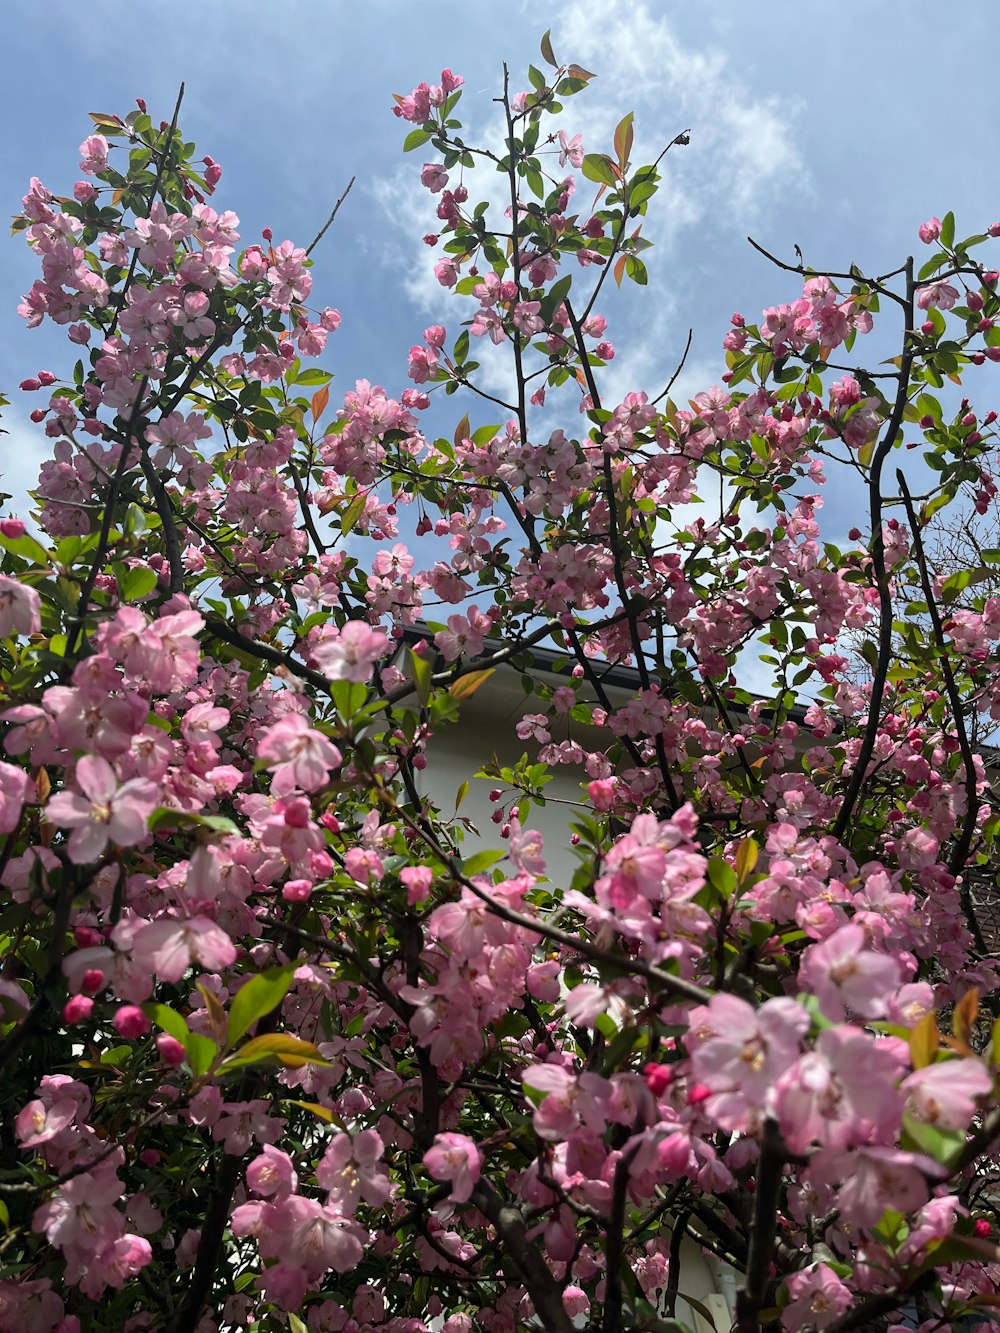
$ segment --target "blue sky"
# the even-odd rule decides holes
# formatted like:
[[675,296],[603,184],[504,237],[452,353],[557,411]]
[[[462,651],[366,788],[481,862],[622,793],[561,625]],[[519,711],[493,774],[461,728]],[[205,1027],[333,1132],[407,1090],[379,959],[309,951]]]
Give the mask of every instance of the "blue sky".
[[[761,307],[796,295],[796,279],[777,273],[745,244],[747,232],[786,258],[797,241],[811,264],[886,269],[917,247],[916,224],[951,207],[968,233],[1000,218],[1000,194],[992,151],[995,99],[990,59],[1000,28],[994,3],[976,0],[949,9],[926,0],[841,0],[833,7],[774,0],[763,4],[644,2],[486,4],[432,0],[419,7],[390,0],[287,0],[271,5],[240,0],[177,0],[171,5],[15,1],[4,13],[5,69],[0,167],[3,212],[14,213],[31,174],[61,192],[78,179],[76,146],[88,131],[88,110],[127,112],[141,95],[154,115],[169,116],[180,79],[188,85],[182,117],[185,134],[222,164],[225,174],[215,202],[240,214],[247,243],[269,224],[277,238],[310,239],[351,175],[356,187],[316,257],[314,298],[341,308],[345,324],[327,349],[334,399],[362,375],[396,392],[405,387],[406,352],[429,322],[458,323],[459,314],[429,278],[434,256],[418,239],[432,224],[432,203],[416,182],[420,154],[400,155],[404,126],[390,114],[391,96],[449,66],[467,79],[462,114],[468,127],[488,134],[504,58],[517,89],[547,27],[559,60],[576,60],[599,74],[589,92],[570,103],[566,129],[583,131],[588,150],[603,150],[621,113],[636,111],[636,161],[654,156],[679,130],[692,129],[691,147],[673,153],[647,232],[658,244],[649,255],[650,287],[604,306],[619,353],[611,380],[617,390],[663,388],[692,325],[696,338],[682,388],[688,395],[718,380],[722,367],[719,344],[734,308],[756,319]],[[14,400],[0,442],[0,466],[10,490],[29,485],[47,442],[26,420],[34,401],[15,386],[40,367],[61,371],[75,360],[58,329],[24,330],[15,303],[36,272],[21,239],[0,242],[0,389]],[[848,495],[827,500],[827,520],[836,530],[854,519]],[[997,381],[995,366],[978,377],[977,400]]]

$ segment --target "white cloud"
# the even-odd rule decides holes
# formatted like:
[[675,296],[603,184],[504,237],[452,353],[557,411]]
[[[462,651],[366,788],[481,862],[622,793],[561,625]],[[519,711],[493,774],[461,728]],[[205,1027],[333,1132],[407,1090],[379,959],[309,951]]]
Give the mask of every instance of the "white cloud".
[[[557,58],[582,64],[597,74],[587,90],[567,103],[562,123],[570,133],[581,132],[588,151],[609,150],[615,125],[627,109],[635,110],[634,164],[655,160],[677,133],[690,128],[691,146],[674,146],[662,163],[663,183],[642,228],[655,247],[647,255],[651,287],[645,291],[606,284],[599,307],[608,317],[617,356],[600,375],[604,402],[619,403],[627,392],[640,388],[658,394],[674,370],[685,342],[692,287],[712,281],[713,238],[743,233],[774,205],[779,181],[794,174],[797,191],[808,185],[792,132],[796,107],[751,89],[727,52],[712,46],[697,48],[681,42],[672,24],[643,1],[609,0],[599,8],[573,0],[553,25],[552,38]],[[407,296],[427,319],[450,327],[472,315],[471,302],[462,307],[434,278],[433,267],[440,254],[422,244],[422,234],[437,227],[434,198],[414,188],[419,151],[398,168],[372,181],[368,189],[386,225],[379,228],[379,261],[399,276]],[[466,141],[502,151],[502,131],[491,98],[476,96],[462,103]],[[718,377],[718,361],[700,356],[685,371],[673,397],[680,402]],[[512,368],[484,353],[479,381],[483,390],[511,400]],[[504,206],[504,181],[487,166],[468,181],[473,198],[489,197],[494,217]],[[592,187],[583,180],[578,198],[585,211]],[[588,286],[597,270],[573,274]]]
[[[675,210],[674,232],[705,222],[712,226],[737,215],[744,227],[770,203],[772,184],[794,171],[798,190],[806,185],[800,156],[792,137],[790,121],[799,109],[789,100],[755,94],[725,51],[711,47],[698,49],[681,43],[667,17],[655,17],[649,4],[607,0],[599,8],[576,0],[564,10],[557,28],[559,59],[566,54],[598,72],[589,114],[596,122],[602,114],[636,110],[636,149],[655,157],[676,133],[689,128],[693,142],[686,150],[674,149],[665,161],[669,212]],[[609,116],[604,135],[608,143],[613,123]]]
[[13,496],[3,507],[4,511],[25,519],[33,503],[28,496],[28,490],[37,487],[39,469],[43,461],[52,455],[53,442],[46,437],[42,427],[19,418],[14,410],[8,410],[0,423],[6,433],[0,435],[0,490]]

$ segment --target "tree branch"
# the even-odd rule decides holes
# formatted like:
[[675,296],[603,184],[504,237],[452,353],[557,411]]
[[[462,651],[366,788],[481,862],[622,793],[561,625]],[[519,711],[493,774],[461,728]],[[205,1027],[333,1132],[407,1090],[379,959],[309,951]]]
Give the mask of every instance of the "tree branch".
[[981,957],[989,952],[972,902],[965,870],[977,822],[979,800],[974,759],[966,727],[956,681],[948,655],[943,626],[937,605],[925,555],[919,522],[903,471],[897,469],[896,475],[900,486],[911,531],[924,596],[930,616],[942,671],[964,767],[966,810],[961,832],[949,859],[949,869],[954,876],[962,876],[962,886],[959,892],[964,914]]

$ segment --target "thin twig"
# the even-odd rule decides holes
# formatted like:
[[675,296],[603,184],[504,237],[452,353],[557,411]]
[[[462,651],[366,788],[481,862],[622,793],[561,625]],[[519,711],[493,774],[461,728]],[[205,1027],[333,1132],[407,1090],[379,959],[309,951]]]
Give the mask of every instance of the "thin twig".
[[88,613],[90,596],[104,563],[114,519],[114,511],[129,460],[133,435],[138,421],[149,377],[145,375],[140,380],[125,431],[121,452],[108,492],[100,530],[97,549],[82,588],[67,640],[65,656],[67,661],[71,660]]
[[693,341],[693,329],[689,328],[683,353],[676,368],[663,391],[653,400],[651,405],[655,405],[667,397],[682,372],[687,360]]
[[977,824],[978,808],[977,780],[973,754],[967,731],[956,681],[948,656],[943,627],[928,568],[918,519],[904,474],[897,468],[897,476],[910,527],[924,598],[927,604],[940,661],[941,670],[952,713],[964,767],[966,810],[961,833],[955,844],[949,859],[949,869],[954,876],[963,876],[960,898],[965,916],[980,955],[985,957],[988,951],[971,899],[967,878],[963,875]]
[[[151,209],[160,187],[176,129],[180,110],[185,90],[185,84],[181,81],[172,117],[162,150],[159,155],[148,206]],[[138,246],[133,252],[128,271],[117,301],[112,321],[104,337],[110,338],[115,335],[119,319],[136,272],[139,252]]]
[[882,285],[892,278],[902,275],[908,271],[906,264],[874,279],[868,279],[858,271],[846,272],[813,269],[800,262],[794,265],[781,260],[766,249],[751,237],[747,236],[748,243],[759,253],[780,269],[806,277],[821,276],[863,283],[871,286],[901,305],[905,305],[905,298]]
[[352,176],[343,192],[336,202],[332,211],[328,218],[307,248],[305,252],[308,258],[334,221],[341,206],[355,183],[356,177]]

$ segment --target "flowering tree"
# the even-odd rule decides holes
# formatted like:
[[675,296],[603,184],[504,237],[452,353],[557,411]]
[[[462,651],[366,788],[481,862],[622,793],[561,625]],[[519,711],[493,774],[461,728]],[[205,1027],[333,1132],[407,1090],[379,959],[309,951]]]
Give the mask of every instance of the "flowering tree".
[[[968,568],[935,579],[922,534],[966,483],[991,476],[995,417],[938,391],[999,352],[997,277],[973,256],[987,234],[958,241],[952,216],[920,228],[930,259],[877,277],[794,268],[794,297],[752,324],[734,315],[721,382],[680,407],[667,394],[602,398],[602,370],[615,354],[597,304],[613,281],[645,284],[643,222],[661,164],[633,165],[630,115],[605,153],[552,126],[593,75],[557,62],[547,36],[527,93],[502,87],[500,148],[471,147],[456,116],[462,80],[448,72],[395,103],[439,208],[437,279],[454,290],[458,336],[428,328],[398,397],[363,381],[332,410],[326,372],[311,368],[341,316],[309,308],[311,251],[270,235],[240,251],[237,217],[208,205],[221,174],[171,123],[98,114],[69,198],[33,180],[17,223],[42,266],[20,313],[63,325],[80,358],[65,377],[42,371],[21,388],[46,392],[34,417],[54,444],[36,489],[36,535],[17,517],[0,522],[4,759],[0,766],[3,1165],[0,1324],[13,1329],[510,1330],[677,1330],[686,1236],[737,1270],[737,1329],[878,1329],[912,1308],[928,1331],[997,1307],[998,1038],[988,1022],[998,977],[979,902],[999,823],[969,721],[1000,712],[1000,599],[978,597]],[[494,668],[522,664],[537,707],[521,726],[531,751],[493,781],[500,849],[473,848],[451,794],[434,790],[434,743]],[[581,770],[572,882],[550,876],[532,814],[555,765]],[[867,494],[868,517],[845,551],[821,541],[817,514],[830,468]],[[421,430],[432,393],[464,393],[469,408],[448,440]],[[898,357],[877,373],[851,359],[876,320],[898,331]],[[775,674],[767,700],[741,690],[736,659],[756,643]],[[529,648],[548,641],[566,655],[565,681],[531,680]],[[616,705],[602,678],[610,663],[632,663],[641,689]],[[477,348],[507,359],[510,397],[484,389]],[[592,725],[593,749],[551,738],[564,715]],[[919,487],[892,464],[904,442],[927,464]],[[429,564],[397,538],[409,511],[430,555]],[[681,512],[700,489],[723,500],[693,524]],[[473,201],[479,175],[503,184],[503,203]],[[861,630],[867,679],[853,675],[848,632]],[[442,602],[447,620],[405,633]]]

